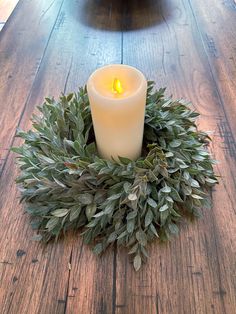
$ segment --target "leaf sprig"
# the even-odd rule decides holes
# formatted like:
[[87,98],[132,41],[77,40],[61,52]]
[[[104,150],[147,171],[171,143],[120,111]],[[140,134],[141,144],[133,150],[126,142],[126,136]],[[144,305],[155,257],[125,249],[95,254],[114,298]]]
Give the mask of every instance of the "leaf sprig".
[[78,93],[60,97],[59,101],[47,98],[40,108],[41,116],[33,116],[33,129],[27,132],[19,131],[18,136],[24,139],[24,145],[12,149],[18,154],[18,161],[21,171],[16,182],[21,185],[22,201],[26,201],[26,209],[32,219],[32,226],[40,232],[37,237],[47,241],[70,229],[81,229],[85,243],[96,243],[93,249],[95,253],[100,254],[110,245],[115,243],[127,247],[133,258],[134,267],[137,271],[148,257],[147,244],[156,238],[167,239],[179,232],[177,222],[186,215],[200,217],[201,208],[210,206],[209,190],[217,181],[213,168],[214,162],[206,149],[210,138],[206,133],[198,131],[195,123],[198,113],[191,111],[185,101],[164,98],[164,89],[155,92],[153,82],[149,82],[146,109],[143,148],[143,155],[136,162],[120,156],[119,162],[101,159],[97,154],[90,110],[86,88],[80,88]]

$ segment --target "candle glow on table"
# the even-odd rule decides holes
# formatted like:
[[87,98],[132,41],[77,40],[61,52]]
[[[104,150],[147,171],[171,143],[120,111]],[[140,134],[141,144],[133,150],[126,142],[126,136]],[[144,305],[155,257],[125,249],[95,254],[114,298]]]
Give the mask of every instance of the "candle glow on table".
[[122,157],[126,157],[132,160],[137,159],[141,154],[144,126],[144,122],[147,87],[147,82],[143,74],[135,68],[127,65],[114,64],[106,66],[95,71],[89,78],[87,84],[87,88],[96,140],[99,155],[106,159],[118,159],[118,156]]

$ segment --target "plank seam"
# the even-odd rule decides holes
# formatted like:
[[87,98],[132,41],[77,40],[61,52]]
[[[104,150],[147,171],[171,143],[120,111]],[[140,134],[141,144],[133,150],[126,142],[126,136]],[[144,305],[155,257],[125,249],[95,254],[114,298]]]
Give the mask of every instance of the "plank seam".
[[[232,135],[233,136],[232,130],[228,120],[226,112],[224,107],[224,103],[217,85],[216,81],[211,64],[209,58],[209,56],[204,43],[202,32],[199,26],[198,20],[195,14],[194,13],[192,5],[190,0],[187,0],[195,22],[198,33],[199,33],[203,48],[206,57],[206,61],[208,64],[212,81],[214,85],[220,105],[223,111],[227,124]],[[214,243],[216,255],[216,259],[218,272],[217,271],[220,290],[222,287],[222,282],[221,273],[218,250],[217,243],[219,243],[215,228],[215,218],[211,210],[211,213],[213,224]],[[224,300],[221,296],[222,306],[225,314],[226,312]],[[212,192],[211,194],[211,199],[212,197]]]
[[[116,290],[117,272],[117,244],[114,245],[113,260],[113,277],[112,296],[112,314],[115,314],[116,312],[116,296],[117,290]],[[123,64],[124,46],[124,30],[125,26],[123,21],[121,31],[121,59],[120,63]],[[126,12],[123,11],[123,18],[126,13]],[[124,18],[123,20],[125,20]]]
[[[65,301],[65,305],[63,314],[66,314],[68,301],[69,287],[70,280],[71,274],[71,269],[69,269],[69,272],[67,282],[66,292]],[[74,246],[72,246],[70,254],[69,262],[70,268],[72,264],[72,263],[73,247]]]
[[70,64],[68,72],[66,78],[65,82],[64,87],[63,93],[65,94],[67,90],[67,86],[70,74],[72,68],[73,60],[73,55],[72,55]]
[[113,278],[112,301],[112,314],[115,314],[116,310],[116,281],[117,261],[117,246],[115,243],[114,247],[113,262]]

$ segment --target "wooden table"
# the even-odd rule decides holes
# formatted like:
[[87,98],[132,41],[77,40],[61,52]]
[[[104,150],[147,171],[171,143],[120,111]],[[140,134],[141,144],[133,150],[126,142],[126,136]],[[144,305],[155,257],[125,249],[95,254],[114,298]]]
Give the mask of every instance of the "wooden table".
[[[89,313],[172,314],[215,314],[235,314],[236,279],[235,275],[236,231],[236,134],[236,5],[234,0],[136,0],[123,1],[115,0],[21,0],[0,34],[0,152],[1,156],[0,211],[0,312],[18,314]],[[33,232],[29,224],[29,219],[19,202],[19,194],[14,181],[16,176],[15,155],[9,152],[9,148],[20,143],[15,134],[17,128],[29,129],[30,117],[36,105],[41,103],[44,97],[50,95],[58,96],[61,91],[67,92],[76,90],[78,86],[85,83],[90,73],[98,67],[110,63],[125,63],[138,67],[148,78],[156,81],[158,86],[167,86],[167,94],[192,100],[196,109],[201,113],[199,124],[202,130],[213,130],[212,155],[221,162],[214,168],[221,177],[219,186],[212,193],[213,209],[203,211],[203,219],[191,224],[182,224],[180,236],[165,245],[154,243],[150,248],[150,259],[140,272],[135,273],[124,250],[111,249],[100,258],[94,256],[89,247],[83,244],[78,234],[70,234],[57,243],[51,243],[47,246],[30,241]]]

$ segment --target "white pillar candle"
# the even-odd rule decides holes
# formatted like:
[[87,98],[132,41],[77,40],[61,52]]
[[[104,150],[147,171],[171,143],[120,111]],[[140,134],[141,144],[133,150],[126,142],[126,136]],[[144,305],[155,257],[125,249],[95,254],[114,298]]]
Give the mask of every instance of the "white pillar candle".
[[97,69],[89,78],[87,84],[87,88],[96,140],[99,155],[106,159],[114,159],[118,160],[118,156],[125,157],[135,161],[141,154],[144,126],[144,122],[147,87],[147,82],[144,76],[140,71],[133,67],[126,65],[113,64]]

